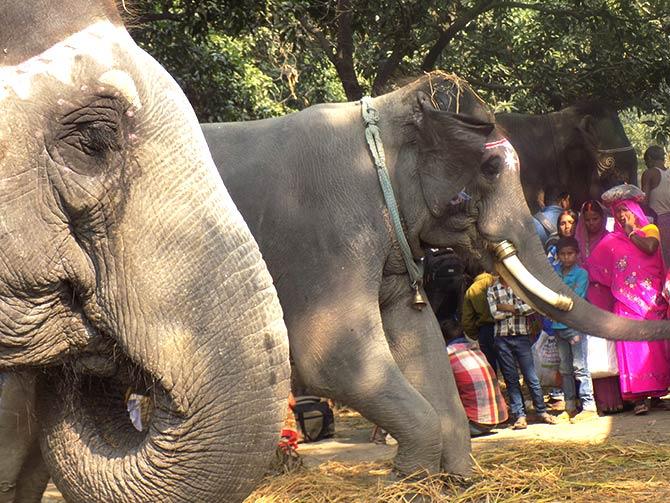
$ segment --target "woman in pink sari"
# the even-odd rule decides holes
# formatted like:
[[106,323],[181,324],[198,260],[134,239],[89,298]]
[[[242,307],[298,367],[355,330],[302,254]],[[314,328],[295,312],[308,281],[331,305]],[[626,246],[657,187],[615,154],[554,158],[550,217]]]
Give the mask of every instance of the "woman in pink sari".
[[[600,307],[607,308],[617,315],[637,319],[665,319],[668,306],[661,294],[664,276],[658,228],[649,222],[638,203],[645,195],[636,186],[622,185],[608,190],[602,197],[604,202],[611,207],[615,220],[614,232],[603,236],[586,261],[590,281],[597,293],[591,301]],[[634,402],[636,414],[646,413],[650,407],[647,398],[666,395],[670,384],[670,351],[666,341],[638,342],[616,342],[619,371],[619,383],[623,400]],[[606,298],[608,292],[611,299]]]
[[[588,271],[588,260],[596,246],[609,232],[606,228],[607,211],[597,200],[585,201],[580,210],[580,217],[577,224],[575,233],[580,249],[579,257],[582,266]],[[594,394],[598,410],[609,413],[623,410],[624,405],[621,396],[618,375],[608,377],[592,378]],[[590,280],[586,297],[589,302],[602,309],[609,311],[613,310],[613,299],[609,288]]]
[[576,226],[575,235],[580,247],[580,261],[583,263],[589,258],[593,250],[603,237],[610,232],[606,228],[606,211],[602,205],[596,200],[589,200],[584,203],[580,210],[580,215]]

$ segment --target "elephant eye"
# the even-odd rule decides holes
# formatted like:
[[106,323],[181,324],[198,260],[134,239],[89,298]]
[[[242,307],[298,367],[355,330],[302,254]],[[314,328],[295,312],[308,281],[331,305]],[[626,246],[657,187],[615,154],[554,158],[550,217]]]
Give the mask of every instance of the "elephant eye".
[[113,123],[93,122],[84,125],[84,127],[78,128],[81,141],[81,148],[87,155],[94,156],[104,155],[107,151],[117,151],[121,149],[118,124]]
[[123,106],[116,99],[98,97],[93,102],[70,111],[60,118],[56,126],[57,130],[52,144],[47,146],[48,151],[56,162],[76,172],[84,174],[96,174],[109,164],[109,156],[119,152],[123,149],[125,141],[123,122]]
[[501,157],[496,155],[489,158],[485,161],[481,167],[482,174],[486,177],[490,179],[494,179],[500,174],[502,167],[502,161]]

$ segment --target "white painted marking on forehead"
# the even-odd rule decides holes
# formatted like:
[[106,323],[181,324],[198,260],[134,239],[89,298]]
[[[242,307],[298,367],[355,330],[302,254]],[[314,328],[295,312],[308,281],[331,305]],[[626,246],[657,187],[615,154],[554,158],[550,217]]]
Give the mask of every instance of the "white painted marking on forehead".
[[490,142],[485,144],[485,150],[498,149],[503,149],[503,157],[506,169],[517,172],[519,168],[519,163],[517,153],[507,138],[503,138],[496,141]]
[[117,90],[132,106],[135,110],[139,110],[142,106],[139,94],[134,81],[128,73],[120,70],[109,70],[99,77],[98,82],[101,85],[106,86],[110,86]]
[[41,53],[17,65],[11,66],[0,66],[0,101],[9,96],[13,93],[21,99],[28,100],[31,94],[33,79],[38,75],[47,75],[67,85],[73,85],[72,79],[77,57],[87,56],[95,60],[98,65],[108,68],[113,66],[113,57],[109,40],[116,42],[130,39],[124,29],[106,21],[99,21],[72,35]]

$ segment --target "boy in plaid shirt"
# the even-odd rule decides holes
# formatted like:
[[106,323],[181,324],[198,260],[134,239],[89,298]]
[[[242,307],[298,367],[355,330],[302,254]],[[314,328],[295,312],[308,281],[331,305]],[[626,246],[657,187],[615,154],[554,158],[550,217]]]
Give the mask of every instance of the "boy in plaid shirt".
[[498,278],[487,291],[487,298],[490,310],[494,319],[495,329],[495,347],[498,354],[498,360],[507,388],[511,414],[514,419],[513,429],[527,429],[527,423],[517,366],[520,368],[529,391],[538,417],[543,422],[549,424],[556,424],[557,420],[547,412],[547,408],[544,402],[542,389],[534,367],[527,321],[527,316],[533,313],[533,309],[516,296],[502,278]]

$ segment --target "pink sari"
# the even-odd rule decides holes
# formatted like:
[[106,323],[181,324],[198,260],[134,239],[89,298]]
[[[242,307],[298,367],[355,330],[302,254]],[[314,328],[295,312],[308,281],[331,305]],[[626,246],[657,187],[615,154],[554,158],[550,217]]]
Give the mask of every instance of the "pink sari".
[[[587,295],[591,302],[620,316],[636,319],[664,319],[667,311],[667,305],[661,294],[664,276],[663,263],[660,248],[652,255],[647,255],[629,239],[619,222],[615,222],[615,231],[604,236],[592,251],[586,262],[591,284]],[[616,343],[620,385],[623,399],[633,401],[648,397],[665,395],[670,385],[670,346],[666,341],[638,342],[620,341]],[[613,204],[613,210],[622,204],[635,215],[637,227],[643,227],[649,223],[640,206],[630,199]]]
[[[594,202],[601,207],[603,215],[599,231],[593,236],[589,235],[583,217],[588,201],[582,205],[580,212],[580,217],[576,225],[575,236],[578,242],[580,251],[579,258],[581,266],[589,272],[589,259],[593,251],[599,243],[609,232],[606,228],[608,212],[598,202]],[[604,310],[612,312],[614,300],[610,292],[609,288],[602,285],[591,280],[591,274],[589,274],[589,285],[586,298],[589,302]]]

